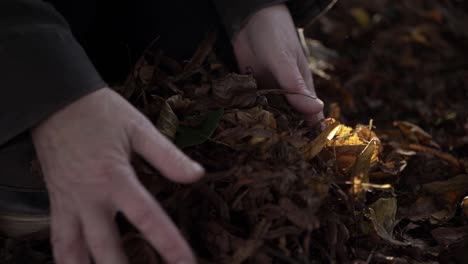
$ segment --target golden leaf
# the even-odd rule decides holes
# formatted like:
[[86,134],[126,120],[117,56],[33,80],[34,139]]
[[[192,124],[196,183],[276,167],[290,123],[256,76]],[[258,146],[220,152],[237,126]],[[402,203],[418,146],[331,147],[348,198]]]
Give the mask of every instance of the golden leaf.
[[368,188],[369,187],[364,184],[369,183],[369,173],[373,156],[377,147],[377,143],[378,139],[374,137],[365,148],[359,156],[351,172],[351,176],[353,180],[353,185],[351,190],[354,195],[356,199],[362,199],[365,193]]
[[331,139],[333,139],[342,126],[339,122],[333,119],[328,119],[324,122],[326,125],[326,127],[320,135],[311,142],[307,144],[303,147],[303,151],[305,159],[309,160],[313,158],[321,152],[322,150]]
[[371,161],[371,166],[375,165],[378,161],[378,155],[381,150],[380,142],[374,132],[373,132],[366,126],[357,125],[355,129],[347,126],[341,125],[334,138],[327,143],[320,156],[326,160],[335,159],[339,169],[346,173],[352,168],[361,152],[365,149],[371,139],[376,139],[377,146],[373,151]]

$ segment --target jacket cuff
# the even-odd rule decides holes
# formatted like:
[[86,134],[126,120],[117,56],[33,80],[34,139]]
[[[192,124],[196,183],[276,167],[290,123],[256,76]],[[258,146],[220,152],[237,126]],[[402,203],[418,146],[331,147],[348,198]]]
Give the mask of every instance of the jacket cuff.
[[106,85],[88,58],[84,51],[74,38],[68,28],[52,24],[28,25],[9,27],[0,32],[0,79],[2,83],[2,94],[0,98],[0,145],[39,123],[55,112],[81,97]]

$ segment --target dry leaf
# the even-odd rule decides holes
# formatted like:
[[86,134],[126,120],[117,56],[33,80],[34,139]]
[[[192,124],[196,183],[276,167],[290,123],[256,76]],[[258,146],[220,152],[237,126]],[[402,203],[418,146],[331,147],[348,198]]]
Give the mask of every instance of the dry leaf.
[[174,139],[176,133],[179,125],[179,120],[177,116],[172,109],[170,105],[166,102],[164,102],[161,108],[160,114],[157,121],[156,126],[161,133],[171,139]]
[[440,148],[440,146],[434,141],[433,140],[431,135],[426,132],[420,127],[412,123],[405,121],[395,121],[393,124],[398,127],[403,134],[410,140],[414,142],[438,148]]
[[193,100],[186,98],[179,94],[172,96],[166,100],[166,101],[174,112],[183,112],[185,111],[194,105],[195,103]]
[[437,157],[448,162],[452,167],[452,169],[456,172],[461,172],[463,168],[462,169],[463,165],[462,162],[449,153],[445,153],[439,150],[427,147],[417,144],[408,144],[401,147],[408,149],[412,151],[420,152],[436,156]]
[[313,158],[322,151],[322,150],[329,141],[335,136],[337,132],[342,126],[339,122],[333,119],[329,119],[324,122],[326,125],[326,127],[320,135],[311,142],[307,144],[303,147],[304,156],[306,160],[309,160]]
[[361,152],[367,147],[370,140],[375,139],[376,146],[373,150],[371,161],[371,166],[374,166],[379,161],[378,156],[382,148],[380,142],[375,133],[371,131],[365,126],[358,125],[355,129],[347,126],[341,125],[338,130],[333,139],[327,142],[325,147],[321,154],[321,157],[326,160],[335,159],[336,161],[337,168],[346,173],[352,168]]
[[359,200],[363,198],[368,187],[367,183],[369,183],[369,172],[371,167],[372,159],[375,153],[375,149],[377,148],[377,144],[378,138],[373,138],[359,156],[356,161],[352,170],[351,171],[352,183],[353,185],[351,191],[355,198]]
[[245,110],[236,110],[225,113],[222,120],[230,123],[230,125],[246,127],[251,127],[257,125],[263,125],[264,127],[268,127],[272,129],[276,129],[277,127],[276,119],[272,113],[263,109],[260,107],[255,107]]
[[353,16],[356,21],[361,27],[366,28],[370,26],[371,19],[368,13],[365,9],[361,8],[354,8],[350,10],[351,15]]
[[332,118],[338,120],[341,116],[341,109],[338,103],[332,103],[329,105],[329,109],[330,115],[329,113],[330,118]]
[[398,246],[407,246],[411,244],[407,242],[403,242],[396,240],[393,236],[393,230],[396,224],[396,218],[395,220],[397,209],[397,202],[395,198],[381,198],[368,207],[368,213],[367,217],[371,220],[374,229],[378,236],[385,241]]
[[437,181],[429,183],[423,185],[422,190],[427,193],[434,195],[437,199],[446,201],[448,204],[453,205],[457,204],[460,200],[468,191],[468,175],[464,174],[459,175],[444,181]]
[[462,209],[465,216],[466,217],[468,218],[468,196],[464,198],[461,204]]
[[431,231],[431,234],[434,238],[440,245],[447,246],[454,244],[468,238],[468,226],[463,226],[465,227],[457,227],[453,228],[447,227],[440,227],[435,229]]
[[213,98],[223,106],[226,107],[232,107],[243,108],[250,107],[254,106],[257,100],[257,85],[255,79],[250,75],[239,75],[234,73],[230,73],[224,77],[216,80],[212,80],[212,90]]

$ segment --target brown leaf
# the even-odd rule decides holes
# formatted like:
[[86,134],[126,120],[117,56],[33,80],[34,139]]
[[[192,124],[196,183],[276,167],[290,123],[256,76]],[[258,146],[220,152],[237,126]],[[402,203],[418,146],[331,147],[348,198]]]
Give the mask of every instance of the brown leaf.
[[178,112],[177,113],[186,111],[188,109],[194,105],[195,103],[193,100],[186,98],[179,94],[169,97],[166,101],[174,112]]
[[224,107],[232,107],[243,108],[250,107],[254,106],[257,100],[257,85],[255,79],[250,75],[239,75],[234,73],[230,73],[224,77],[216,80],[212,80],[212,90],[213,98],[218,102]]
[[156,126],[161,133],[171,139],[174,139],[176,133],[179,125],[179,120],[169,104],[168,105],[167,101],[163,103],[156,125]]
[[261,220],[255,227],[250,239],[246,241],[243,245],[236,249],[231,259],[228,263],[237,264],[241,264],[250,257],[252,257],[257,250],[262,246],[263,242],[260,238],[261,238],[267,233],[269,228],[270,228],[271,224],[265,220]]
[[453,205],[459,202],[462,197],[468,192],[468,175],[464,174],[459,175],[444,181],[437,181],[429,183],[423,185],[422,191],[433,195],[438,198],[437,199],[445,201],[449,204]]
[[432,237],[441,245],[446,246],[459,242],[467,238],[468,238],[468,226],[464,226],[462,227],[440,227],[433,230],[431,232]]
[[393,124],[398,127],[403,134],[410,140],[414,142],[423,144],[429,146],[440,148],[440,146],[434,141],[433,140],[431,135],[426,132],[420,127],[412,123],[405,121],[395,121]]
[[319,223],[317,218],[308,214],[306,209],[299,208],[298,206],[294,204],[291,200],[286,198],[282,198],[279,203],[280,206],[284,211],[285,216],[287,217],[289,221],[304,230],[313,230],[319,227]]
[[263,109],[260,107],[255,107],[245,110],[236,110],[225,113],[222,120],[230,123],[230,125],[246,127],[251,127],[257,125],[262,125],[272,129],[276,129],[277,127],[276,119],[272,113]]
[[407,145],[403,145],[402,148],[418,152],[426,153],[437,157],[448,162],[452,167],[452,169],[456,172],[461,172],[463,168],[462,169],[463,165],[462,162],[449,153],[445,153],[436,149],[431,148],[427,147],[417,144],[409,144]]
[[462,209],[464,214],[467,219],[468,217],[468,196],[464,198],[461,204]]
[[329,107],[329,112],[330,112],[329,116],[334,119],[337,120],[341,117],[341,109],[338,103],[331,103]]

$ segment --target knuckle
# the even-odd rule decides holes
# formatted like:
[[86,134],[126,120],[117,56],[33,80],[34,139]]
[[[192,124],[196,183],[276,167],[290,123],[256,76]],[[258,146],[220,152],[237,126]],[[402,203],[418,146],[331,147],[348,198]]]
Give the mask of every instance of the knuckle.
[[303,93],[307,91],[307,85],[304,79],[300,77],[298,77],[293,79],[292,79],[288,82],[287,87],[291,92],[294,92]]
[[151,209],[149,208],[141,208],[135,212],[134,221],[134,225],[143,233],[151,233],[154,228],[155,221],[154,220],[154,215]]
[[[104,253],[105,252],[110,252],[111,247],[109,243],[108,242],[110,241],[105,241],[105,239],[100,237],[94,237],[89,241],[89,245],[92,251],[95,255],[99,255]],[[100,256],[96,256],[94,257],[98,257]]]
[[153,130],[152,127],[153,129],[151,122],[144,117],[145,116],[140,116],[134,120],[129,124],[128,133],[130,139],[133,145],[138,146],[144,146],[145,144],[145,133],[146,135],[148,130]]
[[52,234],[51,241],[53,248],[54,255],[57,260],[64,260],[68,256],[74,252],[76,251],[76,247],[80,241],[79,241],[78,237],[65,237],[61,235],[56,234]]

